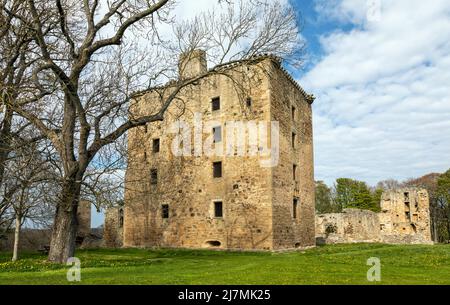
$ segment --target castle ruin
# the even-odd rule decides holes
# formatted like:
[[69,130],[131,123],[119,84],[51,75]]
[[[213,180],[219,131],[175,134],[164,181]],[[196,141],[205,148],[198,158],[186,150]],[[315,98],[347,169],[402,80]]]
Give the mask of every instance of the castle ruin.
[[344,209],[343,213],[333,213],[316,215],[316,235],[318,243],[343,243],[366,242],[374,242],[398,244],[432,244],[430,223],[429,199],[427,190],[412,188],[406,188],[383,192],[380,204],[381,212],[377,213],[368,210],[350,209]]
[[[303,90],[282,67],[279,59],[269,55],[253,57],[251,62],[222,66],[222,73],[211,73],[198,80],[196,84],[183,89],[167,110],[163,121],[131,130],[128,135],[128,165],[126,173],[125,200],[123,219],[123,247],[168,247],[276,250],[311,246],[315,245],[314,219],[315,215],[313,161],[312,116],[311,106],[314,98]],[[176,82],[172,82],[163,87],[155,88],[135,97],[129,114],[150,115],[158,112],[162,102],[174,89]],[[206,52],[198,50],[181,57],[179,67],[181,79],[207,73]],[[258,139],[266,138],[271,156],[262,154],[267,150],[264,145],[252,146],[252,126],[268,125],[268,134],[278,130],[278,139],[259,134]],[[226,154],[238,134],[248,139],[231,154]],[[207,146],[216,152],[223,149],[224,155],[203,153]],[[120,219],[116,212],[106,219],[115,227],[119,227],[111,219]],[[174,155],[174,147],[181,150],[182,154]],[[204,143],[198,151],[197,141]],[[193,133],[185,132],[186,125]],[[105,235],[109,234],[105,223]]]

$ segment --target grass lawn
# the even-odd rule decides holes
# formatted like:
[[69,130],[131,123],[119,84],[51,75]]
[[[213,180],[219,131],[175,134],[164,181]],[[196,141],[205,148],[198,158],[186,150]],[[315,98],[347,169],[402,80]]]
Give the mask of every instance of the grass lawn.
[[[110,249],[80,250],[75,254],[81,261],[81,284],[374,284],[366,280],[366,274],[370,266],[365,265],[369,257],[378,257],[381,261],[381,284],[450,284],[450,245],[436,245],[432,246],[418,245],[350,244],[320,246],[319,247],[300,252],[271,253],[267,252],[232,252],[197,250],[180,250]],[[67,266],[48,263],[45,256],[33,253],[24,253],[18,262],[10,262],[10,253],[1,252],[0,257],[0,284],[69,284],[66,279]]]

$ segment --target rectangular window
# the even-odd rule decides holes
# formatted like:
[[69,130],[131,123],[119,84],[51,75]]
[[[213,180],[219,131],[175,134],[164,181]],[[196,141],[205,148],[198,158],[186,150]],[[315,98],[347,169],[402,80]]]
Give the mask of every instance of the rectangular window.
[[157,139],[153,139],[153,142],[152,147],[153,153],[158,153],[160,150],[160,140],[158,137]]
[[296,121],[295,120],[296,116],[296,109],[293,105],[291,109],[292,120]]
[[292,132],[292,148],[295,148],[296,147],[295,142],[296,144],[296,133],[294,132]]
[[151,183],[152,185],[156,185],[158,180],[158,173],[157,169],[151,169]]
[[252,105],[252,100],[249,96],[246,100],[246,105],[247,107],[251,107]]
[[167,204],[163,204],[162,207],[162,218],[166,219],[169,218],[169,205]]
[[123,209],[119,209],[119,228],[122,228],[124,223],[124,214]]
[[296,177],[297,165],[295,164],[293,164],[293,180],[296,181]]
[[213,136],[214,138],[213,143],[218,143],[222,141],[222,137],[221,126],[218,126],[213,128]]
[[212,111],[215,111],[220,110],[220,97],[217,97],[213,98],[211,104],[212,102]]
[[218,218],[222,218],[223,216],[223,203],[221,201],[218,201],[214,202],[214,217]]
[[218,178],[222,177],[222,162],[220,161],[218,162],[213,162],[213,176],[214,178]]
[[297,217],[297,211],[298,203],[298,199],[294,198],[293,201],[293,214],[292,214],[294,219],[298,218]]

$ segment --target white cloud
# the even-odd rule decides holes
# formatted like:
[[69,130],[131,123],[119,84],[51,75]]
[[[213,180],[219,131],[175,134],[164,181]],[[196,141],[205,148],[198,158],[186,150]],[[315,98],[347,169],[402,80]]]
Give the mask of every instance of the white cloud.
[[366,0],[347,0],[326,2],[317,0],[318,13],[324,18],[331,18],[339,22],[354,24],[354,29],[348,32],[337,31],[320,38],[325,55],[299,82],[309,91],[317,96],[314,108],[316,178],[326,180],[329,184],[337,177],[351,177],[364,180],[373,184],[382,179],[391,178],[402,179],[435,171],[442,172],[450,167],[450,38],[450,2],[443,0],[429,2],[418,0],[408,0],[382,1],[381,19],[377,22],[368,22],[365,18],[367,10]]

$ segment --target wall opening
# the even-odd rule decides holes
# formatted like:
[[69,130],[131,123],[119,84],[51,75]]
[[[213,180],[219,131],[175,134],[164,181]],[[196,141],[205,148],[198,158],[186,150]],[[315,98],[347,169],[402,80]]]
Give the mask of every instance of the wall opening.
[[119,210],[119,228],[122,228],[124,223],[124,212],[122,208],[120,209]]
[[220,97],[214,97],[216,98],[212,98],[212,103],[211,101],[212,107],[212,111],[215,111],[220,110]]
[[160,139],[158,138],[154,139],[153,138],[152,149],[153,153],[158,153],[160,150]]
[[157,185],[158,177],[158,173],[157,169],[151,169],[150,175],[151,177],[151,184],[153,185]]
[[409,201],[409,192],[404,192],[404,201]]
[[247,107],[251,107],[252,105],[252,101],[251,97],[247,97],[246,102]]
[[327,235],[333,233],[337,233],[337,226],[333,224],[327,224],[325,228],[325,232]]
[[222,177],[222,162],[218,161],[220,162],[213,162],[213,176],[214,178],[218,178]]
[[222,218],[223,216],[223,205],[222,201],[218,201],[214,202],[214,217],[217,218]]
[[212,240],[208,241],[205,243],[206,247],[215,248],[215,247],[219,247],[221,246],[221,242],[217,240]]
[[293,209],[292,214],[294,219],[296,219],[297,218],[297,214],[298,200],[299,199],[295,198],[293,200]]
[[162,212],[162,218],[165,219],[169,218],[169,206],[168,204],[164,204],[161,206]]

